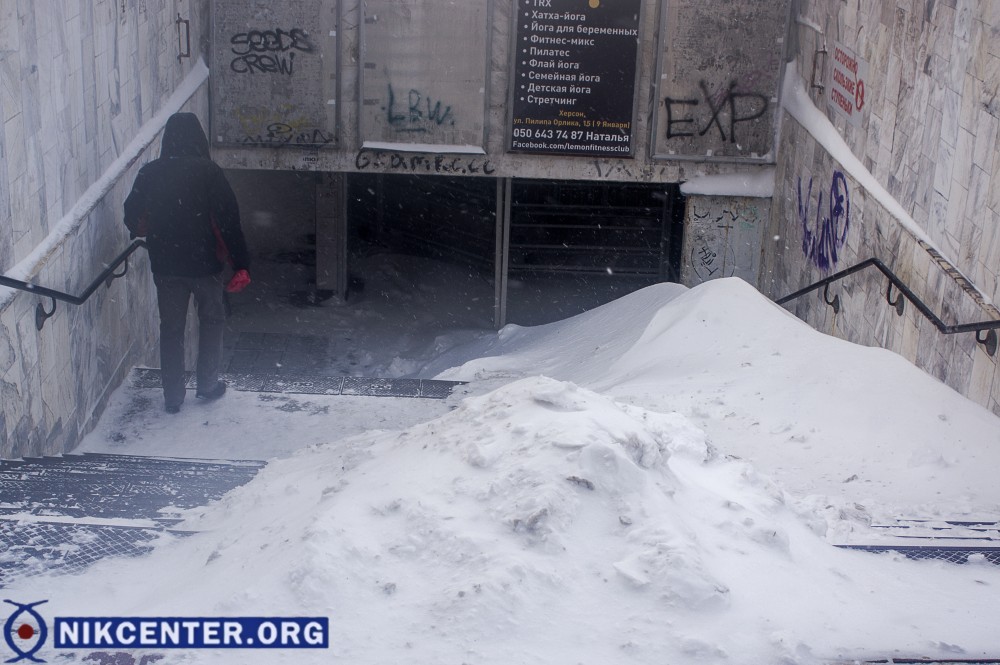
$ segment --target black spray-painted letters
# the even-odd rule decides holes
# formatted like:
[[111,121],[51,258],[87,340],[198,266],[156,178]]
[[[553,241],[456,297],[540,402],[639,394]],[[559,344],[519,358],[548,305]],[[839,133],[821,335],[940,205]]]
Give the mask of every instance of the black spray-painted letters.
[[[758,93],[737,91],[738,82],[732,81],[722,95],[712,93],[704,80],[699,82],[703,94],[704,101],[708,108],[707,121],[704,121],[705,114],[700,117],[689,115],[679,115],[678,106],[698,107],[702,100],[664,98],[667,117],[666,128],[666,139],[696,135],[703,136],[715,127],[719,132],[721,140],[737,143],[737,124],[755,120],[763,116],[769,107],[768,97]],[[728,120],[725,126],[722,120]]]
[[231,51],[237,56],[231,62],[231,70],[240,74],[267,73],[275,73],[289,76],[293,74],[295,53],[311,53],[315,50],[307,33],[299,27],[285,30],[279,28],[272,30],[253,30],[233,35],[230,41],[232,45]]

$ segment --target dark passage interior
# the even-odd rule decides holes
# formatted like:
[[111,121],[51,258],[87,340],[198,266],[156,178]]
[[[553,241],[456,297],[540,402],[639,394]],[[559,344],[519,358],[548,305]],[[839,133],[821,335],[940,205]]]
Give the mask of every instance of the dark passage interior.
[[[419,358],[431,357],[439,336],[466,330],[470,335],[493,329],[499,313],[507,324],[536,325],[564,319],[656,282],[677,281],[683,208],[678,186],[518,179],[508,184],[496,179],[354,174],[346,176],[346,248],[348,285],[346,302],[316,287],[318,173],[232,170],[228,173],[240,203],[244,229],[253,259],[251,288],[230,297],[231,313],[226,337],[229,369],[244,371],[307,371],[332,375],[407,376],[419,371]],[[509,214],[498,221],[498,197],[509,198]]]
[[[507,265],[506,322],[532,326],[566,318],[653,283],[678,280],[682,205],[678,186],[545,180],[514,180],[511,186]],[[498,259],[497,198],[503,195],[495,179],[389,175],[351,175],[348,180],[350,256],[376,251],[408,253],[461,266],[496,286]]]

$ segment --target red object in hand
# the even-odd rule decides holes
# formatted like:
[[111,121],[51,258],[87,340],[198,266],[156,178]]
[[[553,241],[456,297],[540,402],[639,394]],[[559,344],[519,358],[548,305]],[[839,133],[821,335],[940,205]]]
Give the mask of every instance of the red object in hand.
[[225,288],[226,291],[230,293],[236,293],[241,291],[250,284],[251,280],[248,271],[244,269],[239,269],[231,278]]

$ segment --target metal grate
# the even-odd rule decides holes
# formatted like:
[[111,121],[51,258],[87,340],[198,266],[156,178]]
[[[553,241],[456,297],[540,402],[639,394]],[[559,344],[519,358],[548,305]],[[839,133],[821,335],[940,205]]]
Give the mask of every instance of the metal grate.
[[[304,374],[269,374],[257,372],[241,373],[228,372],[220,375],[233,390],[251,392],[295,394],[367,396],[376,397],[398,397],[442,399],[451,395],[453,389],[465,382],[423,379],[401,378],[333,377]],[[132,373],[132,385],[137,388],[155,389],[161,387],[159,369],[151,368],[135,368]],[[186,379],[187,389],[194,389],[194,374],[189,372]]]
[[860,537],[861,541],[838,544],[841,548],[876,553],[894,552],[911,559],[944,561],[961,565],[973,561],[1000,565],[1000,524],[993,519],[981,520],[957,519],[899,518],[882,523],[870,525],[870,531],[863,532]]
[[[167,527],[178,522],[182,510],[203,506],[251,480],[265,463],[257,461],[227,461],[88,454],[0,461],[0,564],[0,588],[17,578],[47,572],[77,572],[102,558],[110,556],[136,556],[149,551],[154,541],[168,534],[184,535]],[[106,523],[112,519],[139,522],[128,525]]]
[[958,564],[964,564],[974,561],[985,562],[995,565],[1000,565],[1000,547],[942,547],[911,545],[841,545],[840,548],[876,553],[898,553],[909,559],[920,560],[936,560]]
[[858,665],[861,663],[875,665],[883,664],[892,665],[970,665],[995,665],[1000,664],[1000,658],[953,659],[930,659],[918,657],[894,657],[889,659],[873,659],[861,661],[857,660],[845,661],[828,661],[826,665]]
[[99,454],[88,454],[0,461],[0,493],[4,498],[0,511],[0,516],[22,514],[50,516],[150,519],[170,524],[176,519],[163,510],[168,507],[178,510],[197,507],[219,498],[232,488],[249,482],[264,464],[256,461],[225,462]]
[[27,522],[0,518],[0,588],[5,587],[16,579],[46,573],[64,574],[80,572],[102,558],[139,556],[150,551],[154,542],[166,533],[165,529],[101,525],[81,523]]
[[414,379],[387,379],[356,377],[347,377],[344,381],[343,395],[382,396],[420,397],[420,380]]

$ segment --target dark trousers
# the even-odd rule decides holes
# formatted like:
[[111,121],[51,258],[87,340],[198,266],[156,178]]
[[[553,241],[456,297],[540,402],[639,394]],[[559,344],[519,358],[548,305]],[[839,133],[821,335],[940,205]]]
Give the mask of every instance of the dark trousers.
[[196,376],[198,389],[210,390],[217,384],[222,356],[223,336],[226,316],[224,303],[222,273],[203,277],[185,277],[154,275],[160,322],[160,355],[161,379],[166,406],[181,405],[185,396],[184,359],[184,338],[186,318],[190,299],[193,294],[198,318],[198,347]]

